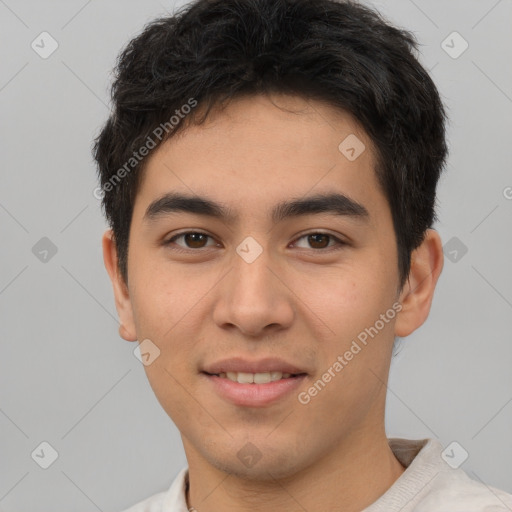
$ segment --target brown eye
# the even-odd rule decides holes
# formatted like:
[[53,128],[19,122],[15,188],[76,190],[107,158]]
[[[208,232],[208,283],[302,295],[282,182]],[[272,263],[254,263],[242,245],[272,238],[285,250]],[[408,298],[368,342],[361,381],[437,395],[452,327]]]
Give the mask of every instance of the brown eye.
[[308,235],[308,241],[313,248],[320,249],[327,247],[329,242],[329,236],[325,234],[319,233],[320,234],[316,234]]
[[302,246],[298,245],[298,247],[302,248],[319,250],[332,248],[336,246],[343,246],[347,244],[341,240],[333,235],[327,233],[317,232],[315,233],[310,233],[302,236],[297,239],[298,240],[306,239],[307,246]]
[[188,233],[184,235],[183,235],[186,243],[188,247],[195,248],[200,248],[204,246],[204,242],[207,240],[208,236],[201,233]]
[[[176,250],[196,249],[200,249],[208,247],[206,244],[208,240],[213,238],[205,233],[197,232],[186,232],[177,235],[168,240],[163,244],[170,246],[175,245],[177,246]],[[180,239],[183,239],[184,243],[177,243],[175,242]]]

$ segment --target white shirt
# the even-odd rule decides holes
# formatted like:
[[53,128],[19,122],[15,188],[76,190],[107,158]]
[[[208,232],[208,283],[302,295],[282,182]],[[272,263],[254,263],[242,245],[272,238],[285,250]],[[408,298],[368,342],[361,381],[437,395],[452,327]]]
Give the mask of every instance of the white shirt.
[[[384,495],[360,512],[512,512],[512,495],[472,479],[461,469],[454,469],[440,456],[443,449],[439,441],[432,439],[414,440],[391,438],[388,442],[395,456],[406,469]],[[185,495],[186,484],[188,477],[188,468],[184,468],[178,474],[168,491],[159,493],[131,507],[123,512],[188,512]]]

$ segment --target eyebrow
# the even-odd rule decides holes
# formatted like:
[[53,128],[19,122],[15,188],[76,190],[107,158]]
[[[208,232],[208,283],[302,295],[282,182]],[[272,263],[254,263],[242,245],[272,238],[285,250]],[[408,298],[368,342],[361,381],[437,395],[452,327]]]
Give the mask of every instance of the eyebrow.
[[[324,213],[365,220],[369,218],[369,211],[361,204],[340,193],[330,193],[326,194],[319,194],[282,202],[274,206],[270,217],[273,222],[277,223],[289,218]],[[150,223],[159,218],[175,212],[181,212],[211,217],[227,222],[234,222],[238,221],[238,215],[230,208],[205,197],[194,195],[187,195],[179,193],[167,193],[151,203],[146,210],[143,218],[144,222]]]

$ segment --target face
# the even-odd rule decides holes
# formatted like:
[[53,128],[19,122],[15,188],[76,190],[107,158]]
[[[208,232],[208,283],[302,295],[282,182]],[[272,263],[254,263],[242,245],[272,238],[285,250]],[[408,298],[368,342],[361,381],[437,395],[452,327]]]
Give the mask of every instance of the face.
[[[125,339],[149,340],[160,354],[144,368],[158,400],[180,430],[189,462],[196,460],[231,473],[262,479],[291,475],[332,455],[334,450],[345,449],[362,436],[369,438],[382,427],[387,375],[399,309],[397,251],[390,208],[375,176],[371,141],[353,118],[321,103],[288,96],[239,98],[200,126],[191,126],[161,146],[150,156],[134,207],[128,259],[128,286],[121,317]],[[200,196],[220,207],[209,209],[205,203],[170,200],[166,195]],[[278,379],[268,383],[234,383],[224,373],[237,380],[252,379],[255,372],[258,382]],[[281,205],[298,201],[293,209]],[[339,144],[350,136],[348,147]]]

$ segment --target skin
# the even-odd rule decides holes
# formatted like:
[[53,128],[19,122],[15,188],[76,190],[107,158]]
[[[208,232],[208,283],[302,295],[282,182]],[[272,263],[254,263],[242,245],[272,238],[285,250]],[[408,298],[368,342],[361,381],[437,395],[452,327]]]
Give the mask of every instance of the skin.
[[[352,117],[322,103],[291,96],[239,98],[213,114],[204,125],[191,125],[151,153],[134,206],[128,260],[128,285],[121,279],[111,230],[103,235],[104,262],[113,284],[121,336],[128,341],[150,339],[160,350],[160,356],[144,369],[159,402],[180,430],[189,466],[190,489],[187,501],[200,512],[277,510],[319,512],[331,511],[357,512],[377,500],[405,471],[388,446],[384,425],[386,389],[394,336],[407,336],[426,320],[443,261],[441,241],[436,231],[428,229],[423,244],[413,252],[409,279],[400,291],[395,237],[390,208],[375,176],[371,140]],[[373,324],[398,300],[403,309],[306,405],[300,404],[295,393],[271,405],[257,408],[236,406],[217,395],[209,381],[200,373],[204,365],[233,355],[253,360],[269,356],[281,357],[309,373],[300,391],[308,390],[349,347],[357,335]],[[273,223],[267,217],[275,203],[316,193],[337,191],[364,205],[370,214],[366,220],[316,213]],[[144,212],[151,202],[170,191],[200,194],[231,207],[240,217],[230,223],[196,214],[172,212],[151,223],[143,222]],[[256,239],[264,251],[249,265],[234,250],[248,235]],[[349,161],[337,147],[350,134],[355,134],[367,148],[355,161]],[[263,456],[254,466],[247,468],[236,455],[250,441]],[[203,232],[212,237],[192,244],[182,237],[166,247],[163,242],[184,231]],[[306,235],[324,231],[348,243],[338,247],[334,238],[310,244]]]

